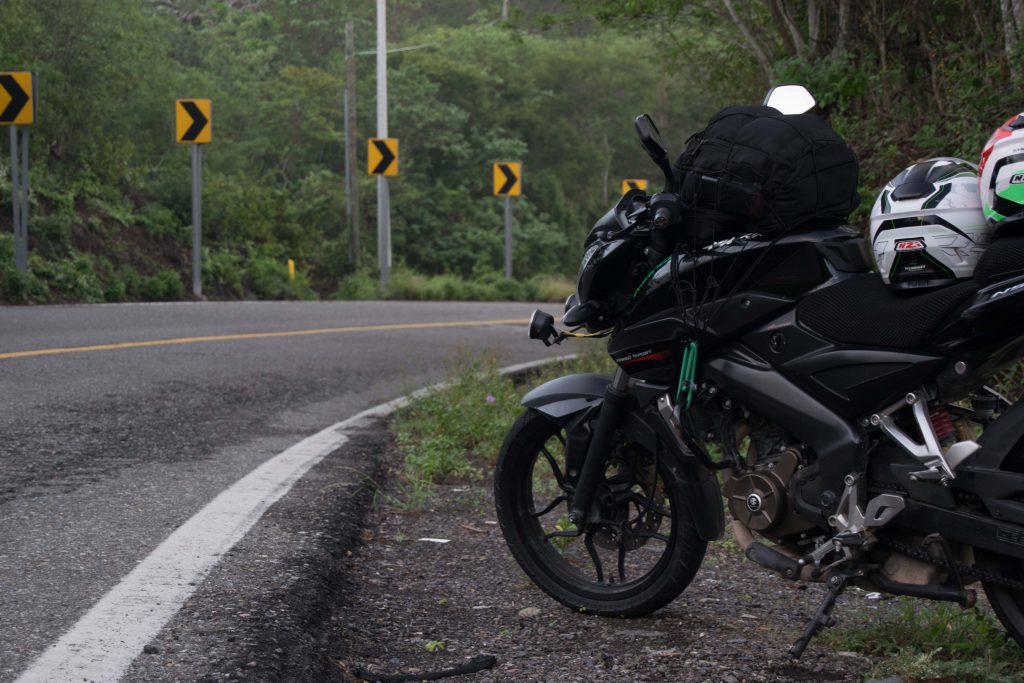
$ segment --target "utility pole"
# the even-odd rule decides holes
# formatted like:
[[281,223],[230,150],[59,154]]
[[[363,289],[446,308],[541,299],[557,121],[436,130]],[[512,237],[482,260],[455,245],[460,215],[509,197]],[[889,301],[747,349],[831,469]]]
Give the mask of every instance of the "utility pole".
[[502,0],[502,8],[501,17],[502,21],[507,21],[509,12],[509,0]]
[[354,36],[353,21],[347,21],[345,32],[345,45],[346,63],[344,111],[345,123],[345,167],[347,215],[350,234],[349,253],[349,262],[354,268],[358,266],[360,250],[360,223],[358,189],[358,183],[354,172],[357,166],[356,123],[356,102]]
[[[376,65],[377,87],[377,137],[383,139],[388,137],[387,78],[386,21],[386,0],[377,0],[376,10],[377,46]],[[390,208],[388,179],[382,175],[377,175],[378,236],[378,255],[380,270],[380,282],[382,295],[387,284],[391,261]]]

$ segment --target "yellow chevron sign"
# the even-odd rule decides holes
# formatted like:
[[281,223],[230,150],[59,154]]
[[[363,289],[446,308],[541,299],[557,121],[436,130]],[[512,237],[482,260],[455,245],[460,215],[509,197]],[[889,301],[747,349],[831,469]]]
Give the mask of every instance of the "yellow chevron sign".
[[520,196],[522,192],[522,177],[521,162],[498,162],[493,164],[493,193],[497,196]]
[[621,192],[623,195],[632,190],[636,190],[647,191],[648,187],[648,179],[622,179]]
[[29,125],[34,123],[35,113],[34,75],[30,72],[0,72],[0,125]]
[[208,144],[212,142],[212,105],[210,99],[178,99],[176,103],[176,141],[180,143]]
[[373,175],[394,176],[398,174],[398,138],[373,138],[368,140],[368,174]]

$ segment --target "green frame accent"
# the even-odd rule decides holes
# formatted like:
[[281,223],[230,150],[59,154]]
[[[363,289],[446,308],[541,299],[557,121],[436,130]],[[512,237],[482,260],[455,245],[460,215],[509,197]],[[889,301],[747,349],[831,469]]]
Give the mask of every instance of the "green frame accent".
[[670,261],[672,257],[671,256],[666,258],[654,267],[644,278],[633,293],[632,298],[636,298],[639,293],[647,283],[660,268]]
[[696,341],[691,341],[684,347],[680,367],[680,372],[677,385],[676,402],[678,404],[684,392],[686,393],[686,401],[685,408],[688,410],[691,406],[694,393],[694,383],[698,351],[698,346]]

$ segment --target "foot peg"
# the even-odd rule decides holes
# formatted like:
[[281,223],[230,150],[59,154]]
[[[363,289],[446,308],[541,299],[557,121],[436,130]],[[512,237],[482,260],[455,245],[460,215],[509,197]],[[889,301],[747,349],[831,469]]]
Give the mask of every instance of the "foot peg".
[[798,561],[770,547],[755,541],[748,546],[745,554],[749,560],[780,573],[791,580],[796,580],[800,573],[802,567]]

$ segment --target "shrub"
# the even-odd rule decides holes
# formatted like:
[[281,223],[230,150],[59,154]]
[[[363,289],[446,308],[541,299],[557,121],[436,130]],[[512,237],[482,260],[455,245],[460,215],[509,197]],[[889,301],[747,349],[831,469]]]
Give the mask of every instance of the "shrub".
[[263,255],[251,255],[247,263],[248,284],[252,292],[260,299],[278,300],[285,299],[314,299],[318,297],[310,286],[308,277],[298,270],[294,281],[290,281],[286,262],[282,259],[278,259]]
[[174,270],[164,269],[156,274],[145,279],[141,287],[141,297],[147,301],[171,301],[184,299],[185,290],[181,278]]
[[562,277],[554,276],[543,276],[537,281],[536,297],[538,301],[553,302],[563,302],[570,295],[575,292],[575,283]]
[[385,292],[385,299],[396,299],[415,300],[422,299],[422,291],[426,283],[426,278],[419,274],[403,269],[395,269],[390,273]]
[[203,249],[203,277],[204,291],[209,290],[212,295],[239,298],[243,297],[245,292],[243,281],[244,275],[242,265],[242,257],[226,250]]
[[103,287],[97,274],[95,260],[87,255],[77,253],[68,258],[50,261],[45,260],[34,254],[30,255],[30,269],[34,275],[44,282],[46,289],[56,293],[59,299],[92,303],[104,301]]
[[354,299],[363,300],[380,298],[378,282],[367,271],[357,271],[345,277],[339,282],[337,290],[332,298],[337,299]]

